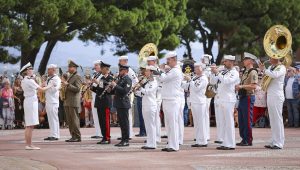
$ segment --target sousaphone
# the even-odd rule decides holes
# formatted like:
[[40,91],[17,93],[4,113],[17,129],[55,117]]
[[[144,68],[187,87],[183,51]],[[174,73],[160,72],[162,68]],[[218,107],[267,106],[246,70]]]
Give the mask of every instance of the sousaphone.
[[149,43],[145,45],[144,45],[142,49],[140,50],[139,55],[139,66],[141,67],[145,67],[147,64],[147,58],[150,56],[156,56],[158,55],[158,51],[157,46],[153,43]]
[[[285,26],[281,25],[274,25],[265,34],[263,43],[264,49],[266,53],[270,58],[279,59],[283,59],[283,63],[285,66],[289,66],[292,62],[291,46],[292,44],[292,37],[290,32]],[[265,75],[262,79],[262,88],[265,92],[266,91],[272,79],[271,77]]]

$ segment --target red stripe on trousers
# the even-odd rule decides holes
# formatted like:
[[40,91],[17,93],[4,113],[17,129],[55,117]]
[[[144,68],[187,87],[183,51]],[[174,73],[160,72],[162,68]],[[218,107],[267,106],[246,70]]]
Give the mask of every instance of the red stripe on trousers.
[[250,114],[250,110],[251,96],[246,97],[248,98],[248,103],[247,101],[248,108],[247,106],[248,110],[247,115],[248,113],[247,117],[248,115],[248,120],[247,125],[248,123],[247,127],[248,125],[248,140],[250,141],[247,141],[249,144],[253,142],[251,141],[252,137],[251,125]]
[[105,115],[106,121],[105,119],[105,124],[106,128],[105,126],[106,131],[105,134],[107,140],[110,140],[110,110],[111,109],[107,108],[105,110],[106,117]]

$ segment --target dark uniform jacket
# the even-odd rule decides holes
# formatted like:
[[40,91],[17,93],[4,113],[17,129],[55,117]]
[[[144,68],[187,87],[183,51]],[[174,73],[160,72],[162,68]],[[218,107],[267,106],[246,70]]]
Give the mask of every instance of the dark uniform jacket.
[[106,92],[104,94],[100,99],[100,96],[105,89],[108,84],[113,80],[113,77],[110,75],[109,75],[106,77],[102,76],[97,87],[93,87],[93,88],[96,92],[95,102],[94,107],[108,107],[110,108],[112,104],[112,98],[110,93]]
[[71,77],[68,79],[68,83],[69,83],[66,88],[65,95],[64,106],[75,107],[76,107],[80,108],[81,104],[80,106],[81,99],[81,95],[80,91],[82,83],[81,78],[77,73],[75,73],[69,76]]
[[127,75],[123,77],[122,77],[118,80],[117,84],[114,89],[113,91],[115,95],[114,98],[114,107],[119,108],[128,108],[128,110],[131,106],[130,101],[128,94],[131,89],[132,83],[132,82],[128,75]]

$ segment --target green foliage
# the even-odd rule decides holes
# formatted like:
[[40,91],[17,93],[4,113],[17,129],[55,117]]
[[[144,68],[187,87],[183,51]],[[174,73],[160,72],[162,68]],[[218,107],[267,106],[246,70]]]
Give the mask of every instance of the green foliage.
[[161,0],[142,0],[128,1],[102,0],[94,1],[99,17],[95,20],[96,24],[92,25],[87,29],[82,31],[80,38],[83,40],[92,40],[99,43],[103,43],[107,37],[111,35],[117,37],[116,43],[117,45],[116,54],[123,54],[129,52],[137,52],[147,43],[151,42],[157,44],[159,49],[175,49],[180,43],[179,37],[177,36],[181,30],[186,24],[187,20],[185,12],[186,8],[187,0],[178,1],[174,0],[165,1]]
[[[288,27],[292,33],[293,37],[293,47],[294,51],[299,46],[300,38],[299,36],[300,32],[300,12],[299,14],[300,6],[299,0],[281,1],[283,0],[253,0],[249,1],[239,0],[213,0],[207,1],[189,0],[187,14],[189,20],[189,24],[192,26],[193,30],[189,30],[190,33],[197,31],[201,32],[196,39],[203,44],[204,52],[212,55],[212,43],[216,40],[220,48],[217,61],[220,61],[224,53],[239,54],[245,51],[251,52],[261,57],[265,55],[262,44],[264,33],[273,25],[278,24],[282,24]],[[186,39],[189,35],[181,33],[182,38]]]

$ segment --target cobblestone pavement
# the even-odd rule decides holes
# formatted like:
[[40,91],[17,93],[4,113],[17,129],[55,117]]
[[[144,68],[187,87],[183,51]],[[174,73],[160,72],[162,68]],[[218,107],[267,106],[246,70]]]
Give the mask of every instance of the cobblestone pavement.
[[[68,129],[61,129],[62,138],[59,141],[49,142],[42,141],[49,133],[48,129],[39,129],[34,131],[33,143],[43,149],[38,151],[26,151],[24,141],[24,130],[18,130],[0,131],[0,170],[13,169],[41,169],[45,170],[60,169],[153,169],[218,169],[222,170],[233,169],[273,169],[277,170],[288,169],[300,169],[300,129],[289,128],[285,129],[286,139],[285,149],[280,150],[269,150],[262,147],[268,143],[271,134],[270,129],[253,129],[254,143],[253,147],[238,147],[233,151],[219,151],[215,149],[218,145],[213,143],[216,134],[216,128],[211,128],[211,139],[207,148],[191,148],[190,145],[193,144],[194,129],[189,127],[185,129],[185,138],[184,145],[180,146],[180,151],[175,153],[166,153],[159,150],[166,145],[167,140],[163,139],[156,150],[147,151],[140,149],[144,144],[145,138],[133,138],[129,147],[119,148],[113,146],[118,142],[116,139],[120,134],[119,128],[112,128],[112,144],[108,145],[96,145],[97,140],[91,139],[90,136],[94,134],[94,129],[90,128],[81,129],[82,137],[82,142],[78,143],[65,143],[64,140],[69,138]],[[240,141],[239,136],[236,136],[236,142]],[[139,129],[134,129],[136,133]],[[235,133],[238,134],[238,128]]]

